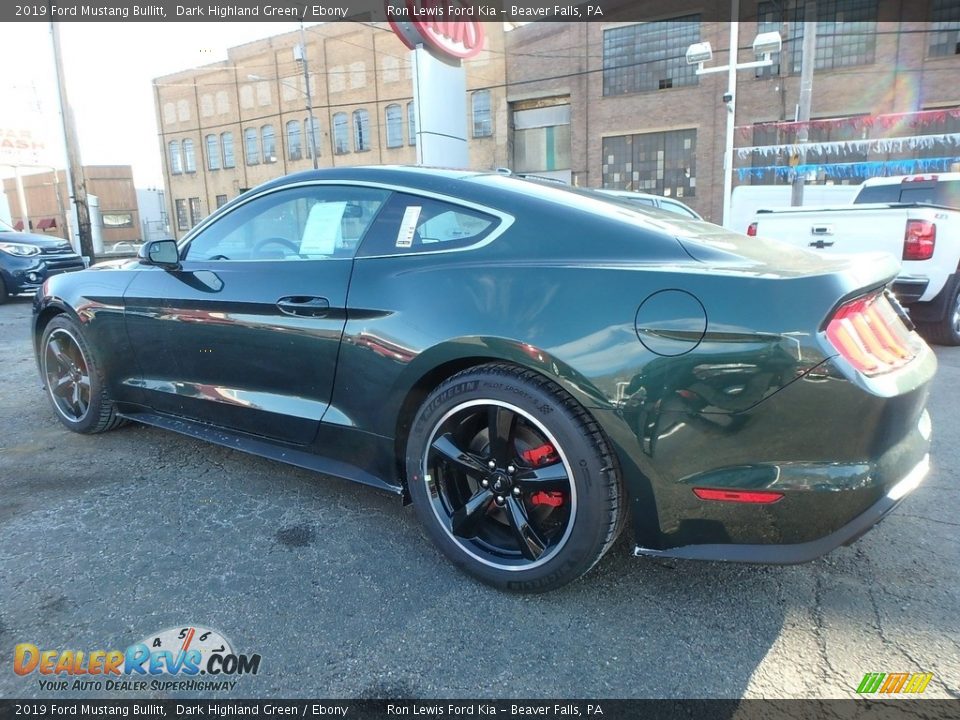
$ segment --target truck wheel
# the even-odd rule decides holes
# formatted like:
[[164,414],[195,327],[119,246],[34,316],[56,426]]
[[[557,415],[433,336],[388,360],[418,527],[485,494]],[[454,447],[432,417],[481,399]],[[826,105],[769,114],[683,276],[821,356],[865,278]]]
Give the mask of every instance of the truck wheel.
[[932,343],[948,346],[960,346],[960,282],[956,282],[952,299],[948,306],[944,318],[938,322],[930,323],[917,323],[918,327],[923,335]]
[[8,297],[7,291],[2,277],[0,277],[0,305],[4,304],[7,301]]

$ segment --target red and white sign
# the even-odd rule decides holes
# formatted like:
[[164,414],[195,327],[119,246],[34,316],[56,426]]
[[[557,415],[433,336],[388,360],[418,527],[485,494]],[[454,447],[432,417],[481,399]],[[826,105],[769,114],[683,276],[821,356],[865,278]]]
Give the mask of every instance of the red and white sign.
[[30,129],[13,127],[0,127],[0,165],[21,166],[35,166],[40,165],[47,150],[45,142],[40,138],[34,135]]
[[402,2],[385,2],[390,25],[403,43],[411,50],[421,43],[437,54],[453,59],[470,59],[482,51],[485,36],[482,23],[474,20],[463,21],[450,19],[474,16],[474,8],[464,0],[406,0]]

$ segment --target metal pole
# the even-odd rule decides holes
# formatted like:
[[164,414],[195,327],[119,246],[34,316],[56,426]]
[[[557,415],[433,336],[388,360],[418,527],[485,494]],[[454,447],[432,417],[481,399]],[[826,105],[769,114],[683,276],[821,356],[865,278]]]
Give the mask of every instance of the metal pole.
[[[797,120],[802,123],[798,130],[796,141],[801,147],[797,161],[798,166],[805,164],[806,154],[803,145],[809,141],[808,123],[810,119],[812,100],[813,81],[815,62],[817,29],[815,0],[807,0],[804,7],[804,36],[802,50],[802,61],[798,115]],[[791,194],[791,206],[799,206],[803,205],[804,185],[805,180],[804,175],[795,171]]]
[[305,30],[302,19],[300,25],[301,55],[306,94],[306,109],[308,113],[309,125],[309,138],[314,170],[319,168],[317,153],[316,131],[309,74]]
[[724,159],[723,195],[723,225],[728,228],[731,216],[734,134],[735,124],[737,72],[739,25],[738,20],[739,0],[731,0],[731,11],[730,36],[729,43],[728,92],[731,98],[727,105],[727,120]]
[[67,96],[59,33],[59,23],[50,21],[50,26],[56,70],[60,104],[66,148],[67,171],[72,180],[75,207],[76,211],[81,254],[86,257],[91,265],[95,262],[95,258],[85,180],[80,154],[77,134],[72,111]]

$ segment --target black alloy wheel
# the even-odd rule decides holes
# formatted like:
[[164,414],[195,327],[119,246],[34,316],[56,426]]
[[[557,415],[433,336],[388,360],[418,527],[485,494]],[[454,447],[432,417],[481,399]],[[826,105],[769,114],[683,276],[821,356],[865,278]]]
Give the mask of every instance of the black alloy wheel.
[[615,459],[599,429],[583,408],[557,385],[539,374],[512,365],[498,364],[469,369],[447,380],[426,399],[413,424],[408,440],[407,473],[409,491],[419,517],[431,538],[454,563],[485,582],[506,590],[545,591],[563,585],[588,571],[611,545],[622,525],[622,490]]
[[479,562],[505,567],[534,567],[547,561],[561,549],[569,534],[576,511],[576,488],[571,482],[572,472],[556,441],[545,427],[518,407],[504,402],[488,399],[465,402],[448,411],[434,429],[423,462],[432,507],[437,519],[458,543]]
[[107,396],[98,365],[76,322],[66,315],[59,315],[50,321],[44,331],[41,341],[41,368],[48,396],[60,422],[75,432],[87,434],[98,433],[119,426],[122,422],[113,403]]

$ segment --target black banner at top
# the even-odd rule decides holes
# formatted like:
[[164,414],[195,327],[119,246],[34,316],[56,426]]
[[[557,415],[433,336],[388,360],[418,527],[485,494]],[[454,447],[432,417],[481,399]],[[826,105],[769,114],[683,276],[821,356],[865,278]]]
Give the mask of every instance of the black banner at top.
[[[531,22],[569,21],[588,22],[631,22],[694,16],[701,22],[726,22],[732,19],[734,6],[730,0],[675,0],[667,4],[660,0],[591,0],[587,2],[536,0],[404,0],[392,3],[384,0],[149,0],[59,0],[28,2],[17,1],[0,3],[0,22],[54,21],[67,22],[196,22],[200,21],[303,22],[418,20],[424,21]],[[946,20],[960,0],[949,0],[936,3],[932,0],[869,0],[856,4],[855,21],[898,22],[934,22],[943,15]],[[737,0],[737,20],[754,23],[760,14],[768,12],[771,2],[762,0]],[[399,8],[406,9],[401,18]]]
[[957,720],[960,716],[960,701],[903,699],[875,700],[590,700],[536,699],[532,700],[410,699],[330,699],[267,700],[202,698],[149,700],[64,700],[56,699],[0,700],[0,720],[45,720],[49,718],[67,718],[74,720],[108,717],[177,719],[182,718],[307,718],[313,720],[487,720],[495,719],[554,720],[820,720],[825,717],[841,720]]

